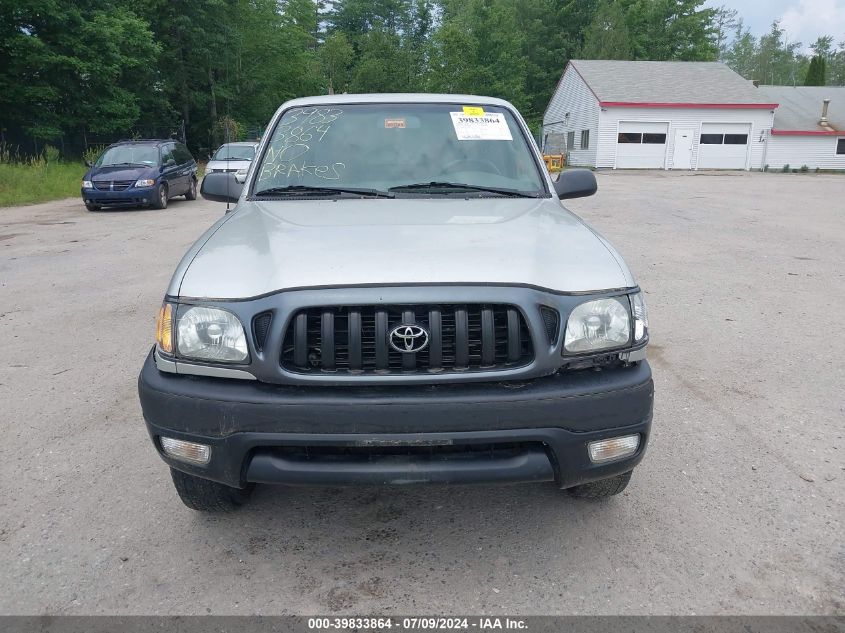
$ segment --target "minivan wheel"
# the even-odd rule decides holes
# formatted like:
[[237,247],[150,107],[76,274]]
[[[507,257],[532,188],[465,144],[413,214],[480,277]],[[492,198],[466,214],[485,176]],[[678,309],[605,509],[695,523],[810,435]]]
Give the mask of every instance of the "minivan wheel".
[[188,200],[196,200],[197,196],[197,180],[192,177],[191,179],[190,186],[188,192],[186,192],[185,197]]
[[193,510],[204,512],[231,512],[247,502],[255,485],[251,484],[247,489],[234,488],[220,483],[200,478],[171,468],[171,474],[173,482],[178,494],[184,505]]
[[98,205],[90,204],[86,203],[85,205],[87,210],[90,211],[99,211],[102,207]]
[[633,470],[625,473],[612,477],[585,484],[572,487],[567,490],[571,495],[581,498],[603,498],[619,494],[625,489],[630,481]]
[[155,203],[154,201],[153,206],[157,209],[166,209],[168,202],[168,189],[166,184],[162,183],[159,184],[157,189]]

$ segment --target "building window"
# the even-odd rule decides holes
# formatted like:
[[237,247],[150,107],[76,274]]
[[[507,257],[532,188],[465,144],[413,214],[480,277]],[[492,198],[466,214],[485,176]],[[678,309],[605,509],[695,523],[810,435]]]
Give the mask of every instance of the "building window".
[[642,134],[638,133],[626,132],[622,132],[618,134],[618,143],[623,144],[630,144],[628,143],[638,144],[642,142]]
[[644,133],[642,142],[645,144],[666,144],[666,133]]
[[589,130],[581,130],[581,149],[589,149]]
[[724,139],[724,144],[729,145],[746,145],[748,141],[748,134],[725,134]]
[[700,138],[700,144],[709,144],[722,145],[723,141],[724,134],[702,134]]
[[845,155],[845,138],[840,138],[837,140],[836,153],[838,155]]
[[571,150],[575,149],[574,145],[575,141],[575,135],[574,131],[571,131],[567,133],[567,138],[566,143],[567,149]]

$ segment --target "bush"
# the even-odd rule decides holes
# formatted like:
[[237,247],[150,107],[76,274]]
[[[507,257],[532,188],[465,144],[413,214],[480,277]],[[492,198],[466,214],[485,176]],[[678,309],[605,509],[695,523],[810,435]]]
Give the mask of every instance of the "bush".
[[809,171],[809,169],[807,165],[805,164],[806,165],[802,165],[800,169],[800,172],[805,173]]
[[47,164],[55,164],[59,162],[60,158],[60,154],[59,150],[55,147],[48,144],[45,146],[44,153],[44,159]]
[[785,164],[782,168],[782,172],[785,173],[789,173],[790,169],[790,168],[789,164]]
[[86,148],[83,153],[83,160],[89,163],[94,163],[105,150],[107,146],[103,145],[93,145]]

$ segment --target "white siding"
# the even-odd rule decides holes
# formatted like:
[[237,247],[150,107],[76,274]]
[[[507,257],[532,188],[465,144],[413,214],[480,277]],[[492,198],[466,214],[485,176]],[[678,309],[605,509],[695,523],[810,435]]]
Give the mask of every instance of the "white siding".
[[[674,140],[674,130],[679,129],[692,129],[694,133],[692,164],[693,168],[697,168],[700,130],[702,123],[745,123],[751,125],[749,169],[761,169],[765,145],[765,132],[772,128],[773,112],[766,109],[671,108],[635,107],[600,107],[597,153],[595,166],[614,168],[615,163],[618,127],[621,122],[653,122],[669,124],[666,167],[671,169]],[[702,95],[703,101],[707,97]]]
[[838,136],[832,136],[769,135],[765,161],[771,170],[778,170],[788,164],[790,168],[799,169],[804,165],[811,169],[818,168],[822,169],[845,170],[845,155],[835,155]]
[[[598,126],[600,108],[596,98],[572,66],[568,65],[545,112],[543,122],[543,137],[549,133],[562,133],[574,132],[575,148],[568,148],[570,165],[596,166],[596,156],[599,133]],[[585,150],[581,148],[581,130],[589,130],[589,148]]]

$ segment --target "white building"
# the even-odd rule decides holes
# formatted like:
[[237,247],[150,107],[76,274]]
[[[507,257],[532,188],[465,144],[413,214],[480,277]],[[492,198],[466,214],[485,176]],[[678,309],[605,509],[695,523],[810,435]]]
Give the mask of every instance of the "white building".
[[774,170],[778,170],[788,165],[791,169],[798,169],[802,167],[838,170],[845,170],[845,87],[813,87],[761,86],[757,89],[767,99],[779,104],[774,117],[774,124],[767,141],[763,164]]
[[677,62],[573,60],[568,63],[543,118],[543,145],[553,138],[568,153],[570,164],[603,168],[721,169],[759,169],[763,167],[767,135],[772,128],[777,102],[720,62]]

